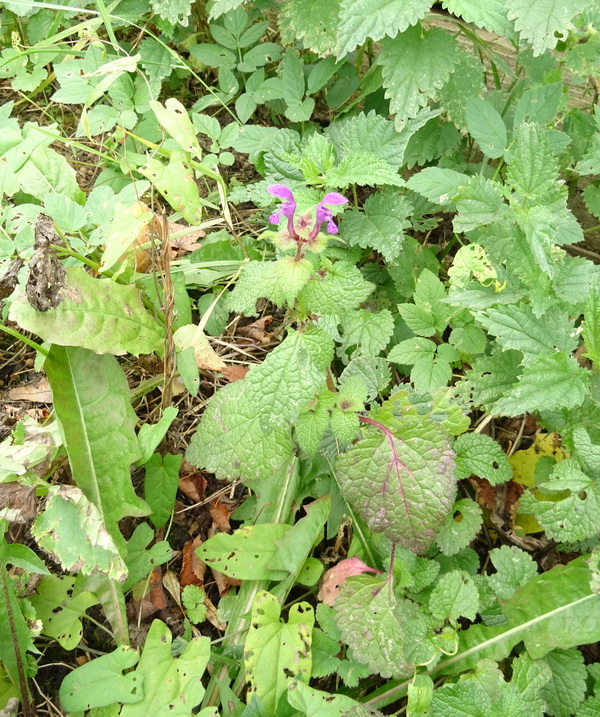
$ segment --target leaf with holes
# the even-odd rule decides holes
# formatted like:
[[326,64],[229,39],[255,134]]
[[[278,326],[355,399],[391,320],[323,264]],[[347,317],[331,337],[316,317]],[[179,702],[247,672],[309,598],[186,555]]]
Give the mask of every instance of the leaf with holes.
[[348,453],[339,456],[335,465],[336,475],[342,494],[360,514],[372,530],[383,533],[393,542],[420,554],[425,553],[444,522],[453,504],[456,490],[454,471],[454,453],[450,449],[447,441],[434,443],[418,437],[402,441],[382,424],[377,424],[379,433],[369,429],[367,436],[354,445]]
[[487,479],[491,485],[497,485],[512,479],[512,468],[500,445],[489,436],[479,433],[469,433],[458,437],[455,441],[453,447],[456,453],[457,479],[467,478],[472,475]]

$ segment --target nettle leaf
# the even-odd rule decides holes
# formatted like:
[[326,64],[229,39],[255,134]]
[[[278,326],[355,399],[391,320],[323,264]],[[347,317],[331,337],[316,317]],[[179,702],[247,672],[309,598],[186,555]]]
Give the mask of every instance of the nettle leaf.
[[153,12],[173,26],[182,25],[180,26],[187,27],[192,4],[191,0],[150,0],[150,2]]
[[429,609],[433,617],[441,622],[448,620],[451,624],[455,625],[459,617],[464,617],[470,620],[474,620],[479,609],[479,598],[477,589],[472,578],[466,571],[454,570],[443,575],[437,580],[429,599]]
[[592,0],[533,0],[507,0],[506,6],[509,19],[515,21],[515,28],[522,38],[532,44],[534,57],[541,54],[546,50],[555,48],[560,37],[567,37],[569,29],[569,24],[574,16],[583,11],[592,4]]
[[328,260],[323,260],[321,269],[312,276],[299,294],[299,303],[311,314],[338,315],[350,310],[355,309],[372,293],[375,287],[372,283],[365,281],[359,269],[353,263],[341,260],[332,265]]
[[456,232],[465,232],[472,231],[477,228],[495,222],[501,218],[507,209],[503,197],[495,184],[481,175],[474,175],[467,183],[460,187],[459,191],[453,197],[458,213],[452,222]]
[[373,577],[361,576],[348,578],[341,587],[341,594],[335,602],[335,619],[341,633],[341,638],[350,647],[355,658],[368,665],[370,669],[384,677],[406,677],[413,673],[413,665],[409,664],[404,656],[406,609],[409,601],[397,600],[389,583]]
[[376,356],[386,347],[393,333],[394,327],[394,322],[392,314],[388,309],[384,309],[377,313],[362,309],[348,313],[342,317],[343,337],[343,350],[354,349],[354,354]]
[[448,78],[458,58],[457,47],[453,36],[438,27],[426,31],[420,25],[408,29],[393,39],[383,39],[379,62],[383,68],[383,79],[386,95],[390,100],[390,110],[396,114],[398,120],[416,116],[419,111],[445,82]]
[[[519,502],[519,512],[534,514],[549,537],[558,541],[573,542],[584,540],[600,532],[600,483],[586,475],[579,469],[575,459],[568,459],[557,464],[549,481],[543,483],[538,490],[556,499],[540,500],[531,493],[524,493]],[[570,491],[570,495],[558,500],[564,491]]]
[[436,275],[427,269],[424,269],[417,280],[413,296],[414,304],[401,304],[397,306],[402,317],[410,329],[418,335],[427,337],[442,333],[447,325],[449,317],[449,310],[447,304],[441,302],[447,297],[443,285]]
[[445,9],[453,15],[461,17],[468,23],[472,23],[498,35],[512,37],[514,34],[514,28],[512,23],[508,19],[506,15],[506,7],[502,0],[490,0],[482,4],[479,0],[442,0],[442,4]]
[[200,424],[187,449],[186,458],[193,465],[214,472],[218,479],[233,480],[242,476],[245,480],[257,480],[269,478],[293,459],[293,446],[289,427],[283,424],[264,433],[258,420],[251,392],[243,379],[219,390],[210,402],[202,417]]
[[485,407],[488,411],[492,409],[498,401],[504,397],[506,393],[511,391],[521,372],[520,367],[522,356],[521,352],[513,351],[498,351],[490,357],[486,356],[476,359],[472,368],[466,371],[466,380],[459,384],[459,388],[463,391],[472,393],[472,400],[474,405]]
[[267,424],[276,425],[292,417],[325,386],[326,370],[332,362],[334,348],[332,339],[320,329],[308,329],[303,332],[290,330],[286,339],[269,354],[263,363],[253,366],[247,375],[245,382],[247,389],[250,393],[256,414]]
[[489,436],[475,432],[462,435],[456,438],[453,447],[456,454],[456,479],[466,478],[472,475],[487,479],[494,486],[503,483],[512,479],[512,468],[501,446]]
[[317,452],[319,448],[323,437],[329,426],[330,418],[330,410],[334,405],[336,400],[335,395],[328,391],[324,391],[307,404],[301,411],[295,423],[295,433],[299,446],[309,455],[314,456]]
[[511,683],[517,687],[525,699],[530,714],[536,714],[543,715],[546,711],[546,704],[540,693],[541,688],[551,679],[552,673],[546,659],[538,660],[532,660],[530,656],[524,651],[517,659],[513,660],[512,667],[512,676]]
[[391,380],[391,372],[388,361],[382,357],[372,357],[356,356],[346,367],[340,376],[340,386],[343,386],[346,381],[355,376],[361,377],[367,389],[367,401],[371,401],[387,388]]
[[357,442],[348,453],[338,456],[335,466],[337,480],[342,494],[362,516],[372,530],[384,533],[391,541],[420,554],[425,553],[445,520],[454,500],[456,489],[454,474],[454,454],[449,448],[447,440],[436,444],[417,437],[402,441],[382,425],[380,432],[371,434]]
[[115,581],[124,581],[127,576],[127,570],[118,549],[103,523],[101,515],[95,505],[87,500],[82,491],[73,486],[62,485],[49,487],[49,494],[44,511],[38,515],[32,527],[32,532],[39,545],[53,557],[65,570],[86,575],[103,574]]
[[574,408],[582,404],[588,393],[588,371],[580,366],[574,357],[563,354],[541,354],[524,370],[517,384],[509,391],[507,395],[496,403],[495,411],[505,415],[519,415],[528,412],[566,408]]
[[481,528],[482,520],[482,510],[476,502],[467,498],[455,502],[436,538],[436,543],[443,554],[449,556],[455,555],[470,544],[478,534]]
[[538,573],[537,565],[529,554],[517,547],[505,545],[499,548],[492,549],[489,554],[491,561],[497,572],[487,577],[488,582],[497,597],[505,599],[511,598],[519,587],[523,586]]
[[290,0],[284,3],[279,15],[280,32],[284,43],[290,43],[297,39],[302,41],[305,48],[312,50],[322,56],[329,54],[336,53],[338,45],[337,36],[338,15],[340,7],[340,0],[331,0],[325,4],[320,0]]
[[463,185],[467,184],[469,180],[469,176],[460,172],[447,168],[433,167],[426,167],[419,172],[413,175],[407,182],[407,187],[412,190],[422,195],[432,202],[444,206],[451,210],[454,206],[452,199]]
[[410,0],[400,3],[382,0],[342,0],[340,10],[340,25],[338,31],[339,46],[338,53],[340,57],[352,51],[358,46],[363,44],[367,38],[377,41],[386,36],[394,37],[416,23],[426,14],[431,5],[431,0]]
[[479,97],[486,91],[485,80],[485,67],[479,58],[472,53],[462,48],[459,48],[457,61],[449,78],[439,91],[440,104],[444,108],[447,115],[461,130],[467,130],[465,106],[471,98]]
[[98,352],[119,355],[130,353],[136,356],[153,353],[162,349],[164,330],[147,311],[140,299],[140,292],[133,286],[120,285],[110,280],[94,279],[80,267],[68,267],[62,301],[57,307],[45,312],[36,311],[29,303],[24,293],[18,295],[11,304],[9,318],[14,321],[22,328],[37,334],[46,342],[63,346],[77,345]]
[[280,619],[281,606],[275,597],[266,591],[259,591],[253,602],[250,627],[244,645],[244,663],[249,683],[249,697],[256,693],[268,714],[275,714],[278,700],[287,689],[292,679],[299,677],[308,684],[311,672],[311,636],[315,621],[313,607],[306,602],[296,603],[290,608],[287,624]]
[[350,245],[373,249],[381,253],[387,261],[393,262],[400,254],[405,236],[404,230],[411,225],[408,218],[413,209],[411,203],[392,189],[385,189],[368,198],[365,203],[362,212],[355,210],[345,213],[343,223],[343,237]]
[[385,185],[404,186],[404,181],[400,176],[395,168],[379,157],[373,152],[357,151],[349,154],[341,160],[338,165],[324,173],[323,181],[325,185],[337,189],[344,189],[353,184],[360,186],[381,186]]
[[547,654],[544,660],[550,667],[552,675],[549,681],[541,688],[540,695],[546,704],[546,713],[554,717],[569,717],[577,712],[578,707],[585,697],[586,689],[587,672],[582,653],[576,647],[565,651],[555,650]]

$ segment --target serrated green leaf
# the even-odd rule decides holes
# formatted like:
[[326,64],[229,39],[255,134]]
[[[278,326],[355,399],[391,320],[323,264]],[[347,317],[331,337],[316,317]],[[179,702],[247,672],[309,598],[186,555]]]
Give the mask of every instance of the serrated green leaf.
[[540,695],[546,702],[546,713],[554,717],[569,717],[577,712],[579,705],[585,698],[587,672],[582,654],[576,647],[565,651],[559,650],[554,650],[546,655],[544,659],[551,668],[551,678],[541,689]]
[[247,375],[245,383],[256,414],[265,424],[278,425],[296,415],[325,385],[326,371],[333,358],[333,340],[322,331],[317,329],[309,329],[304,332],[290,330],[286,339],[269,354],[263,363],[253,366]]
[[408,28],[394,39],[383,39],[379,61],[383,68],[383,79],[387,97],[390,101],[390,109],[400,120],[416,116],[418,112],[447,80],[458,58],[457,47],[452,35],[437,27],[427,31],[419,26]]
[[[454,684],[445,684],[434,691],[431,706],[432,714],[447,717],[461,717],[465,715],[490,715],[493,701],[482,686],[473,680],[464,680]],[[505,712],[506,717],[517,717],[514,713]],[[496,705],[503,694],[499,693]]]
[[32,533],[41,548],[50,554],[65,570],[86,575],[101,574],[108,576],[111,580],[123,582],[127,576],[127,569],[118,549],[103,523],[101,515],[95,505],[87,500],[82,491],[72,485],[50,486],[49,494],[44,511],[38,515],[32,527]]
[[408,188],[424,196],[432,202],[446,207],[451,210],[454,205],[452,199],[458,192],[462,186],[468,183],[469,179],[468,175],[447,168],[433,167],[427,167],[422,170],[410,178],[407,183]]
[[466,104],[466,120],[468,130],[479,145],[484,155],[491,158],[497,158],[503,156],[507,146],[507,131],[506,126],[499,112],[494,108],[492,104],[480,98],[471,98]]
[[452,376],[452,371],[450,363],[438,354],[434,357],[430,356],[423,357],[415,363],[410,373],[411,380],[416,390],[422,393],[431,393],[447,385]]
[[320,394],[303,409],[301,411],[295,423],[296,438],[301,448],[307,453],[312,456],[316,454],[320,446],[322,438],[329,426],[330,414],[330,410],[333,405],[336,397],[328,391]]
[[436,351],[436,344],[432,341],[428,339],[418,337],[414,337],[403,341],[392,348],[388,355],[388,360],[394,363],[413,365],[425,358],[431,357],[432,361]]
[[518,351],[512,351],[497,351],[494,355],[479,358],[473,363],[473,367],[466,372],[467,380],[460,386],[461,390],[471,393],[474,405],[483,406],[490,410],[506,393],[511,391],[521,372],[519,367],[523,357]]
[[588,297],[585,303],[583,329],[583,333],[587,354],[592,361],[596,366],[600,365],[600,281],[598,277],[594,277],[591,283]]
[[202,623],[206,618],[207,609],[204,602],[206,596],[203,589],[193,584],[189,584],[184,587],[181,594],[181,599],[186,615],[190,621],[196,624]]
[[456,232],[467,232],[488,224],[498,221],[506,211],[506,206],[502,195],[494,183],[481,175],[475,175],[464,185],[460,187],[453,199],[458,213],[452,222]]
[[359,418],[356,412],[344,411],[336,407],[332,410],[330,425],[332,431],[336,438],[344,443],[349,443],[355,439],[359,430]]
[[457,471],[457,478],[461,479],[474,475],[487,480],[494,486],[503,483],[512,479],[512,468],[501,446],[489,436],[479,433],[466,433],[456,439],[453,447],[456,453]]
[[141,55],[141,65],[144,69],[150,82],[160,82],[166,77],[170,75],[176,63],[168,47],[151,37],[145,37],[139,45],[138,49]]
[[426,14],[431,5],[431,0],[410,0],[400,3],[388,0],[342,0],[340,8],[340,25],[338,31],[338,39],[339,43],[338,56],[342,56],[352,51],[358,46],[363,44],[367,38],[377,41],[386,36],[394,37],[416,23]]
[[350,153],[343,158],[338,165],[325,173],[323,180],[326,185],[338,189],[344,189],[353,184],[360,186],[381,186],[385,185],[404,186],[404,181],[399,175],[396,169],[372,152],[356,151]]
[[340,0],[330,0],[325,6],[321,0],[292,0],[284,3],[279,16],[279,23],[284,43],[290,43],[297,39],[302,41],[305,47],[322,56],[335,53],[337,49],[337,29]]
[[436,538],[436,542],[440,550],[444,555],[451,556],[468,546],[481,530],[482,512],[478,504],[470,499],[462,499],[455,502]]
[[153,12],[173,26],[181,25],[188,26],[188,18],[191,12],[192,3],[191,0],[150,0],[150,4],[152,8]]
[[487,577],[489,584],[499,598],[506,599],[511,598],[519,587],[525,584],[538,574],[537,566],[529,554],[517,547],[505,545],[490,551],[489,556],[497,572]]
[[453,329],[448,340],[450,345],[463,354],[480,354],[484,352],[487,342],[486,336],[482,329],[474,325],[470,325],[465,327],[458,327]]
[[394,328],[394,322],[391,311],[384,309],[376,313],[361,309],[344,315],[341,321],[343,329],[343,349],[354,349],[353,354],[376,356],[386,347],[392,335]]
[[293,457],[292,444],[289,426],[280,425],[267,432],[263,432],[252,399],[252,392],[247,389],[246,381],[238,381],[220,390],[211,401],[204,413],[199,426],[191,441],[186,454],[187,460],[194,465],[215,473],[218,478],[233,480],[241,475],[246,480],[266,479],[283,468]]
[[507,0],[506,4],[508,19],[515,21],[515,28],[522,38],[532,44],[534,57],[541,54],[546,50],[555,48],[559,37],[568,35],[569,23],[573,17],[590,6],[592,0],[536,0],[532,2],[528,0]]
[[353,263],[341,260],[333,264],[327,263],[307,281],[298,298],[300,305],[304,306],[310,314],[339,315],[347,311],[355,309],[373,292],[375,286],[369,282],[365,281],[359,269]]
[[508,415],[520,415],[525,412],[552,410],[559,408],[574,408],[582,404],[588,392],[587,370],[581,367],[573,357],[563,354],[539,354],[523,372],[518,382],[506,396],[497,402],[495,411]]
[[465,107],[470,98],[479,98],[485,92],[485,67],[478,57],[464,49],[460,48],[458,52],[458,59],[450,76],[439,91],[440,104],[445,110],[449,118],[462,130],[467,130]]
[[336,601],[336,621],[341,632],[342,640],[352,648],[353,655],[383,677],[400,677],[412,674],[413,668],[404,657],[403,647],[405,640],[403,606],[406,601],[398,601],[386,581],[370,577],[360,576],[347,579],[341,587],[341,594]]
[[523,697],[531,714],[536,714],[543,715],[546,708],[546,704],[540,693],[541,689],[551,678],[552,673],[546,659],[532,660],[530,656],[524,651],[518,658],[513,661],[512,668],[512,683],[517,686]]
[[348,453],[340,455],[335,463],[336,477],[342,494],[362,516],[372,530],[384,533],[390,540],[418,553],[425,552],[444,522],[453,502],[456,489],[454,475],[454,455],[443,442],[439,447],[423,439],[415,437],[409,442],[400,440],[385,428],[383,432],[371,433],[354,445]]
[[400,253],[405,235],[404,230],[410,226],[408,218],[413,208],[409,201],[400,196],[392,189],[385,189],[368,198],[365,202],[362,213],[356,210],[345,213],[343,223],[343,236],[350,245],[373,249],[381,253],[387,261],[394,261]]
[[165,331],[147,311],[140,300],[139,291],[133,286],[124,286],[109,280],[94,279],[80,267],[68,267],[62,302],[57,307],[45,312],[37,312],[22,293],[12,302],[9,317],[22,328],[37,334],[46,342],[66,346],[76,345],[95,351],[120,355],[131,353],[136,356],[161,350]]
[[429,598],[429,609],[434,618],[441,622],[447,620],[452,624],[456,624],[458,617],[464,617],[470,620],[474,620],[479,609],[479,599],[477,589],[470,575],[465,571],[454,570],[441,576],[438,580]]
[[285,691],[293,678],[299,677],[307,683],[311,672],[311,636],[314,623],[314,608],[306,602],[296,603],[290,609],[287,623],[282,622],[280,617],[281,607],[276,598],[266,591],[260,591],[253,600],[251,622],[244,646],[244,664],[250,685],[249,692],[258,695],[269,714],[274,714],[278,700]]
[[386,389],[391,380],[391,373],[388,362],[384,357],[368,357],[358,356],[352,359],[340,376],[340,386],[344,385],[345,381],[355,376],[361,377],[367,389],[367,400],[370,401]]
[[472,23],[478,27],[484,28],[491,32],[504,37],[505,36],[511,37],[514,33],[514,29],[512,23],[507,19],[506,12],[506,8],[502,0],[489,0],[489,2],[482,3],[477,0],[443,0],[442,4],[447,11],[454,15],[462,18],[468,23]]

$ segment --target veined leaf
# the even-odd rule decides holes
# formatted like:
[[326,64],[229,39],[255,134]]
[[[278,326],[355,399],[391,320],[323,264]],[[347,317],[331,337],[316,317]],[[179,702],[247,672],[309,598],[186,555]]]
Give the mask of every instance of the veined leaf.
[[53,391],[55,411],[62,427],[66,447],[74,479],[89,501],[95,505],[108,532],[119,548],[125,545],[117,521],[126,516],[143,516],[151,512],[145,502],[136,496],[131,483],[130,466],[139,456],[139,446],[135,432],[136,416],[131,406],[129,386],[123,371],[113,356],[106,354],[99,355],[82,348],[62,347],[53,345],[44,365]]
[[319,0],[290,0],[282,4],[279,19],[279,24],[284,44],[290,44],[297,39],[302,41],[305,47],[322,56],[337,52],[337,29],[340,0],[328,0],[327,4]]
[[408,29],[393,39],[383,39],[379,61],[383,68],[383,78],[386,95],[390,100],[390,108],[400,120],[416,116],[420,108],[426,105],[429,100],[448,78],[458,58],[456,43],[452,36],[441,28],[436,28],[426,31],[419,25]]
[[416,23],[426,14],[431,5],[431,0],[405,0],[401,2],[397,0],[342,0],[340,10],[340,24],[338,32],[339,46],[337,56],[341,57],[364,43],[367,37],[376,42],[385,36],[394,37]]
[[480,98],[471,98],[466,105],[466,118],[468,130],[479,145],[484,155],[491,158],[497,158],[503,155],[507,146],[507,131],[506,126],[499,112],[494,108],[492,104]]
[[566,565],[559,565],[536,577],[518,590],[512,598],[503,603],[502,611],[509,621],[507,625],[495,627],[476,625],[460,633],[458,654],[441,661],[434,672],[438,674],[456,674],[472,668],[482,659],[503,660],[509,655],[514,646],[523,641],[530,656],[535,659],[541,658],[555,648],[565,649],[582,644],[594,642],[600,639],[600,596],[593,593],[590,587],[591,574],[585,558],[581,557]]
[[468,23],[473,23],[478,27],[482,27],[501,36],[513,37],[514,33],[514,29],[512,24],[508,19],[506,15],[506,8],[502,0],[486,0],[486,2],[481,2],[481,0],[442,0],[442,4],[447,11],[456,16],[461,17]]
[[123,286],[110,280],[94,279],[79,267],[68,267],[63,301],[55,308],[45,312],[38,312],[29,304],[24,294],[20,294],[11,304],[9,317],[24,329],[33,332],[49,343],[62,346],[80,346],[91,351],[119,355],[130,353],[136,356],[161,351],[164,330],[147,311],[140,300],[139,292],[134,286]]
[[456,486],[454,475],[454,455],[446,442],[436,441],[439,445],[417,437],[404,441],[397,438],[391,431],[380,425],[381,430],[378,434],[372,433],[358,442],[345,454],[340,455],[335,463],[336,477],[342,494],[362,516],[372,530],[384,533],[391,541],[420,554],[425,553],[443,524],[454,501]]
[[[341,260],[333,264],[324,262],[320,270],[314,274],[301,291],[299,297],[300,304],[306,307],[307,311],[313,314],[339,315],[344,312],[358,308],[361,302],[365,301],[375,288],[374,284],[365,281],[360,271],[356,265],[350,262]],[[344,220],[344,228],[346,228],[347,216]]]

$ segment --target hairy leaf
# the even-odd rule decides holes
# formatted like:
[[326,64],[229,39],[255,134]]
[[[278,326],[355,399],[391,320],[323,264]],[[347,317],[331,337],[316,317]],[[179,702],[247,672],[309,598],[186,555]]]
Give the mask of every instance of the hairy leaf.
[[515,33],[512,24],[507,18],[505,4],[500,0],[489,0],[483,3],[478,0],[443,0],[442,4],[447,11],[456,16],[461,17],[468,23],[472,23],[479,27],[482,27],[493,33],[503,36],[511,36]]
[[489,554],[491,561],[497,572],[488,576],[488,582],[498,597],[504,599],[511,598],[517,589],[536,576],[538,571],[537,566],[530,555],[517,547],[505,545],[499,548],[494,548]]
[[478,592],[471,576],[466,571],[454,570],[441,576],[432,591],[429,600],[429,609],[434,618],[441,622],[448,620],[451,624],[455,625],[459,617],[464,617],[470,620],[474,620],[479,609],[479,601]]
[[300,305],[305,306],[309,313],[316,314],[340,315],[344,312],[357,308],[374,290],[374,285],[364,280],[360,271],[353,263],[346,261],[339,261],[334,264],[324,265],[306,284],[300,293],[299,298]]
[[478,504],[467,498],[455,502],[436,538],[436,543],[444,555],[451,556],[459,552],[470,544],[480,531],[482,522],[482,511]]
[[444,521],[453,504],[456,488],[454,476],[454,455],[447,443],[437,446],[417,437],[406,441],[400,440],[383,426],[379,434],[372,433],[354,445],[348,453],[339,456],[335,465],[336,475],[342,494],[362,516],[372,530],[383,533],[392,541],[421,554],[427,550]]
[[284,43],[290,43],[295,39],[301,40],[306,48],[321,55],[328,55],[337,51],[337,28],[340,0],[331,0],[324,5],[321,0],[290,0],[282,5],[279,18],[280,27]]
[[465,478],[474,475],[486,479],[494,486],[512,479],[512,469],[505,454],[500,445],[489,436],[478,433],[467,433],[457,438],[453,447],[456,453],[457,473],[457,479]]
[[392,335],[394,327],[394,322],[392,314],[388,309],[384,309],[377,313],[371,312],[361,308],[342,317],[343,337],[343,347],[348,350],[356,347],[352,354],[357,355],[364,355],[377,356],[387,345]]

